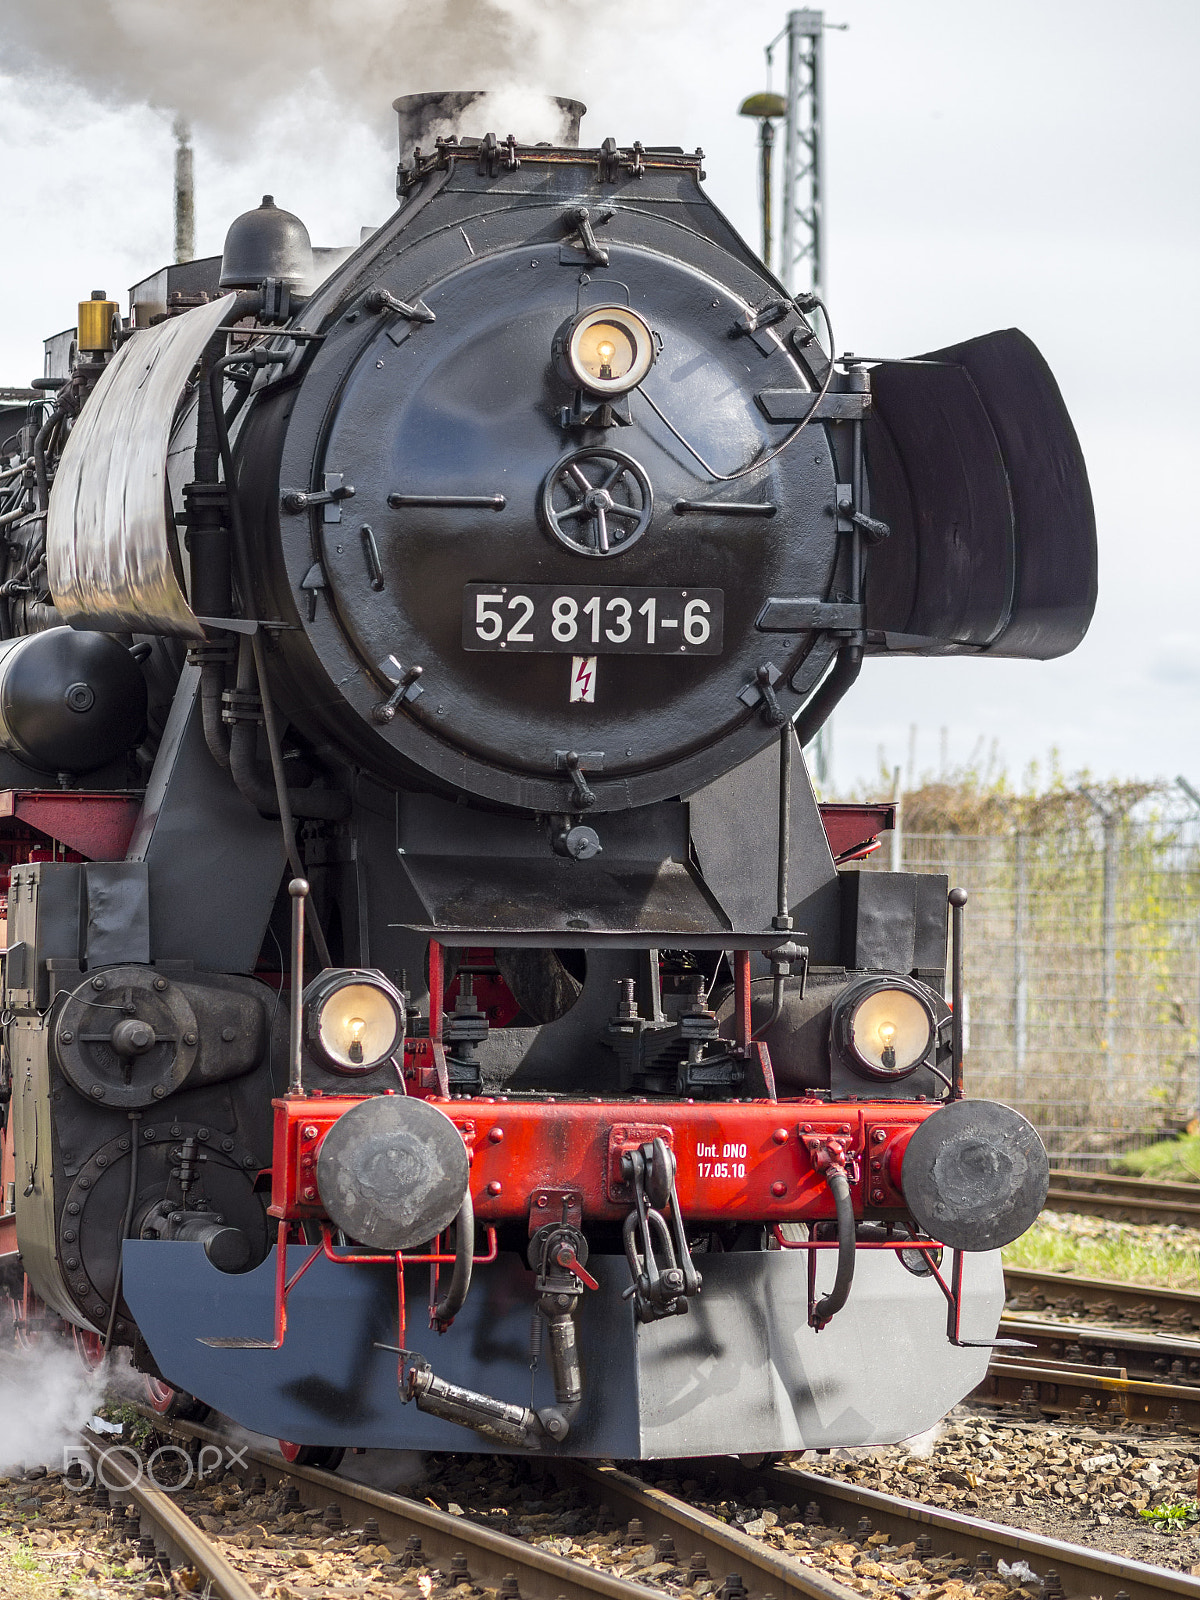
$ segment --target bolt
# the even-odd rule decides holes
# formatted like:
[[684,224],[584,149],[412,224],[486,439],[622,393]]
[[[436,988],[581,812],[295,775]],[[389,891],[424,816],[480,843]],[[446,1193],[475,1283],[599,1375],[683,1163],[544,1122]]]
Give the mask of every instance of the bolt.
[[548,1203],[547,1197],[543,1194],[537,1195],[536,1204],[538,1208],[545,1208]]
[[597,1510],[596,1521],[596,1532],[601,1533],[609,1532],[615,1528],[615,1520],[610,1506],[606,1503],[601,1503]]
[[1048,1569],[1043,1580],[1043,1595],[1048,1596],[1061,1596],[1065,1593],[1061,1578],[1055,1569]]
[[309,1185],[304,1188],[303,1193],[304,1200],[312,1202],[317,1200],[318,1196],[318,1190],[313,1186]]
[[319,1135],[319,1129],[317,1125],[309,1123],[303,1126],[301,1130],[302,1137],[307,1140],[315,1140]]
[[183,1041],[185,1045],[194,1046],[197,1041],[197,1033],[193,1030],[189,1030],[183,1034]]
[[232,1042],[236,1037],[236,1031],[234,1027],[226,1025],[221,1031],[221,1037],[224,1042]]
[[873,1530],[870,1520],[865,1516],[859,1519],[856,1529],[856,1536],[860,1539],[864,1539],[869,1538]]
[[233,1150],[234,1142],[231,1138],[226,1138],[221,1141],[221,1146],[222,1151],[227,1153]]
[[703,1552],[695,1551],[689,1559],[688,1570],[688,1587],[694,1581],[708,1576],[707,1562]]
[[805,1505],[803,1516],[804,1523],[809,1526],[820,1525],[823,1520],[823,1514],[819,1503],[811,1501]]
[[500,1126],[496,1125],[489,1130],[488,1137],[489,1141],[493,1143],[499,1143],[503,1141],[505,1137],[504,1129]]
[[788,1136],[786,1128],[778,1128],[774,1130],[772,1137],[775,1144],[781,1145],[787,1142]]
[[345,1524],[340,1505],[331,1502],[325,1509],[322,1520],[326,1527],[335,1531],[344,1528]]
[[471,1578],[466,1553],[458,1552],[451,1556],[449,1568],[449,1575],[457,1583],[470,1582]]
[[61,1042],[65,1044],[71,1044],[74,1040],[74,1033],[70,1030],[63,1030],[61,1034]]
[[98,1484],[93,1491],[93,1505],[100,1509],[108,1509],[110,1505],[109,1493],[107,1488],[102,1484]]
[[105,1090],[99,1085],[93,1085],[90,1092],[92,1097],[98,1100],[105,1099]]
[[152,1096],[157,1099],[161,1099],[165,1097],[166,1091],[165,1086],[161,1085],[155,1085],[152,1089]]
[[154,1539],[151,1535],[143,1534],[138,1538],[137,1547],[137,1555],[144,1560],[153,1560],[156,1554]]
[[975,1565],[979,1570],[988,1571],[992,1569],[994,1565],[994,1558],[991,1552],[987,1550],[982,1550],[978,1552]]
[[872,1142],[876,1144],[881,1144],[886,1141],[887,1135],[886,1130],[877,1127],[872,1133]]
[[[252,1496],[264,1493],[267,1488],[265,1478],[260,1474],[256,1474],[249,1479],[246,1487],[247,1495]],[[294,1490],[294,1486],[289,1486],[296,1495],[298,1501],[298,1492]]]
[[628,1542],[642,1542],[644,1539],[644,1527],[642,1522],[639,1518],[634,1518],[629,1521],[627,1529],[627,1538]]
[[103,991],[106,986],[106,981],[104,977],[98,975],[91,980],[91,987],[97,991]]
[[376,1519],[368,1517],[362,1523],[361,1536],[364,1543],[378,1543],[381,1535],[380,1525]]
[[728,1600],[737,1600],[748,1593],[740,1574],[729,1573],[724,1583],[717,1592]]
[[159,975],[153,981],[153,988],[160,993],[166,990],[167,986],[167,980]]
[[491,1180],[486,1187],[486,1192],[491,1196],[495,1197],[501,1194],[503,1186],[499,1180]]
[[674,1564],[677,1559],[676,1547],[671,1534],[664,1534],[658,1540],[656,1546],[656,1552],[660,1561],[669,1561]]
[[498,1591],[499,1600],[519,1600],[520,1592],[517,1578],[515,1574],[509,1573],[502,1578]]
[[300,1505],[300,1496],[297,1486],[290,1483],[284,1486],[282,1498],[283,1505],[287,1510]]
[[773,1196],[778,1197],[783,1197],[787,1192],[787,1184],[780,1179],[772,1183],[771,1191]]
[[876,1188],[871,1191],[871,1200],[873,1204],[880,1205],[884,1203],[886,1198],[885,1191],[881,1188]]
[[915,1542],[915,1552],[920,1555],[929,1554],[933,1547],[931,1538],[928,1534],[922,1533],[917,1538]]

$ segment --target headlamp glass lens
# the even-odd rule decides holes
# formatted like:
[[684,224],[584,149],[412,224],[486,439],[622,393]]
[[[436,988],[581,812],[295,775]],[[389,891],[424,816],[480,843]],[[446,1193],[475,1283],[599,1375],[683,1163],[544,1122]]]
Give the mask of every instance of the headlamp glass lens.
[[610,322],[598,322],[586,327],[582,332],[577,345],[577,358],[580,366],[592,378],[609,381],[625,378],[633,366],[637,351],[627,330]]
[[622,394],[635,387],[646,375],[654,360],[654,342],[648,327],[639,316],[623,307],[602,307],[586,313],[574,323],[567,342],[566,357],[572,378],[583,388],[597,394]]
[[928,1011],[916,995],[904,989],[879,989],[869,994],[855,1007],[850,1024],[850,1037],[855,1053],[869,1066],[882,1074],[906,1072],[923,1058],[932,1044],[932,1033]]
[[383,990],[367,983],[348,983],[336,989],[321,1005],[317,1020],[317,1029],[321,1045],[331,1062],[348,1070],[369,1070],[390,1056],[400,1043],[401,1027],[394,1000]]

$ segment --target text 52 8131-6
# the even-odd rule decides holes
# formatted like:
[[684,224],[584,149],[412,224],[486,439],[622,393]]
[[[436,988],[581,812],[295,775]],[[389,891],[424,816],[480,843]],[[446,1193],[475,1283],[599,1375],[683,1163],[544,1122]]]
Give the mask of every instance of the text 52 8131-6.
[[711,588],[690,589],[625,586],[568,586],[509,583],[469,583],[463,588],[462,647],[468,651],[596,654],[720,654],[723,642],[723,590]]

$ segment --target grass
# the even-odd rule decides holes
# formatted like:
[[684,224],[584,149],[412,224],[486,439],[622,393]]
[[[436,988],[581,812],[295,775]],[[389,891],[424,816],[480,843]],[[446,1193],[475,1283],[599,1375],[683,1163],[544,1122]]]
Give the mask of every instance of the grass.
[[1076,1215],[1044,1213],[1022,1237],[1003,1250],[1003,1261],[1010,1267],[1066,1273],[1186,1290],[1200,1289],[1200,1234],[1195,1230],[1164,1226],[1144,1227]]
[[0,1600],[49,1600],[50,1596],[66,1591],[66,1580],[48,1571],[39,1560],[36,1552],[23,1543],[0,1541]]
[[1124,1155],[1114,1166],[1119,1174],[1141,1177],[1157,1181],[1176,1181],[1196,1184],[1200,1182],[1200,1133],[1189,1133],[1172,1139],[1160,1141]]

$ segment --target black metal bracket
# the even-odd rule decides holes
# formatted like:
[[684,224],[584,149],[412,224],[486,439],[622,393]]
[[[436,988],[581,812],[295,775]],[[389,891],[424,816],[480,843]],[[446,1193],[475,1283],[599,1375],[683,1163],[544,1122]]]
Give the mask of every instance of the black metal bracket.
[[436,314],[418,297],[414,302],[407,302],[393,295],[385,289],[377,288],[368,294],[366,302],[368,309],[377,312],[391,312],[409,321],[431,324],[436,321]]
[[320,490],[286,490],[281,497],[281,506],[287,512],[296,514],[318,506],[325,506],[324,519],[326,523],[341,522],[340,502],[355,497],[356,487],[343,483],[344,474],[325,472],[324,476],[324,487]]

